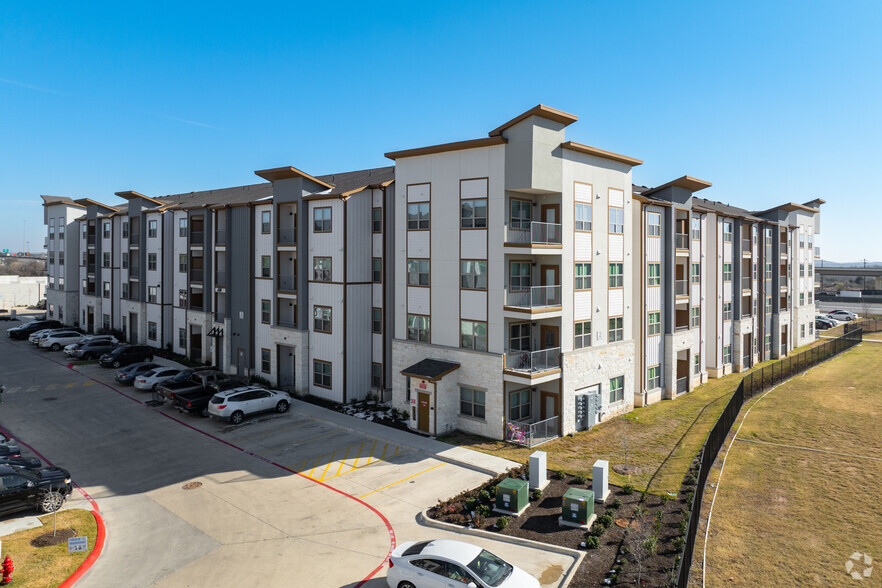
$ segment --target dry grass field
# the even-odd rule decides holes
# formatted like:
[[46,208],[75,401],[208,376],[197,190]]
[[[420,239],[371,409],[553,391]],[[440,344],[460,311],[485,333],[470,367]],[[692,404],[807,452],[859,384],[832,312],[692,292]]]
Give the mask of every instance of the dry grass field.
[[[854,552],[867,553],[882,562],[882,502],[879,497],[882,480],[882,385],[879,373],[882,363],[882,344],[865,343],[791,380],[745,406],[742,427],[729,450],[712,513],[707,545],[706,586],[882,586],[882,567],[877,563],[871,578],[857,583],[846,574],[846,562]],[[701,532],[697,540],[692,579],[700,586],[703,540]],[[705,517],[715,488],[708,485],[702,513]],[[709,482],[717,481],[719,470],[710,474]],[[864,570],[863,562],[852,569]],[[721,466],[722,451],[715,468]]]

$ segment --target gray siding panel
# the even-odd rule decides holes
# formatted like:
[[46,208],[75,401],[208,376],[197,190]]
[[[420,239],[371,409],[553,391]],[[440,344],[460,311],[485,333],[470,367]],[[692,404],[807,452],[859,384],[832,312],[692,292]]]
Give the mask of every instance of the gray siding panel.
[[228,210],[229,226],[227,234],[227,262],[229,266],[227,294],[227,308],[230,321],[230,332],[225,332],[224,336],[230,338],[231,365],[235,366],[235,359],[238,349],[244,349],[248,367],[253,368],[252,329],[252,310],[253,306],[252,293],[253,272],[251,245],[251,207],[235,207]]

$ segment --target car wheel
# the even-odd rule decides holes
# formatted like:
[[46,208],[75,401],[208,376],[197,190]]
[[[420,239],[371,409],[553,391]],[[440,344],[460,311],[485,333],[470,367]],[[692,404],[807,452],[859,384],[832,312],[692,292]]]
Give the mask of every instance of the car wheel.
[[276,407],[276,411],[279,413],[286,413],[289,407],[289,403],[284,400],[282,400],[277,403]]
[[412,583],[405,581],[400,583],[399,582],[398,588],[417,588]]
[[60,350],[61,348],[60,344],[56,343],[53,343],[50,349],[56,352]]
[[244,413],[241,411],[236,411],[231,414],[230,419],[231,424],[239,424],[243,421],[244,417]]
[[208,408],[207,406],[203,408],[200,413],[201,417],[205,418],[209,417],[209,413]]
[[112,365],[114,369],[115,368],[119,368],[120,366],[120,362],[118,361],[114,361]]
[[64,500],[64,495],[56,491],[50,491],[43,494],[40,498],[39,507],[42,512],[49,513],[59,510],[63,504]]

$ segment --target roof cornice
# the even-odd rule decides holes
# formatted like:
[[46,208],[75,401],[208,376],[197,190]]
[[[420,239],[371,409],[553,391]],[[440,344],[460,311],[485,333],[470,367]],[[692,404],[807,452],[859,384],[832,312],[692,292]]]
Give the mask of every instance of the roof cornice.
[[557,122],[567,126],[577,121],[578,116],[540,104],[519,115],[493,130],[489,134],[490,137],[502,135],[503,131],[532,116],[536,116]]
[[561,148],[623,163],[632,166],[632,167],[642,165],[643,161],[639,159],[615,153],[594,147],[571,141],[567,141],[560,145]]
[[448,143],[418,148],[385,153],[385,157],[394,160],[402,158],[419,156],[459,150],[486,147],[504,144],[508,142],[503,136],[495,136],[493,137],[484,138]]

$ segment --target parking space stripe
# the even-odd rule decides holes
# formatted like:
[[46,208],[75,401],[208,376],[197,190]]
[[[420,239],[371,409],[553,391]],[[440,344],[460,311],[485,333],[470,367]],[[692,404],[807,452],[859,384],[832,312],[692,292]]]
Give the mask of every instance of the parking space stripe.
[[327,472],[330,467],[334,462],[334,459],[336,455],[336,450],[332,455],[330,459],[322,474],[321,478],[318,479],[320,480],[324,480],[324,479],[327,474]]
[[308,475],[311,478],[313,478],[313,474],[314,470],[318,467],[321,460],[321,456],[319,456],[316,460],[315,464]]
[[53,389],[57,388],[57,384],[50,384],[46,386],[46,390],[48,391],[50,390],[55,390]]
[[346,449],[346,453],[344,457],[341,461],[336,474],[331,477],[335,477],[338,475],[340,475],[340,471],[342,468],[345,461],[348,456],[349,452],[350,451],[352,447],[351,446]]
[[77,387],[78,385],[78,384],[74,382],[71,382],[67,384],[66,383],[65,388],[70,388]]
[[40,386],[38,386],[34,385],[27,389],[26,392],[32,392],[36,391],[40,389]]
[[370,495],[383,490],[400,483],[433,470],[447,464],[443,461],[442,463],[397,481],[375,490],[359,497],[360,500]]
[[364,466],[370,465],[371,461],[373,458],[373,454],[377,444],[377,441],[375,440],[371,448],[368,458],[367,462]]

